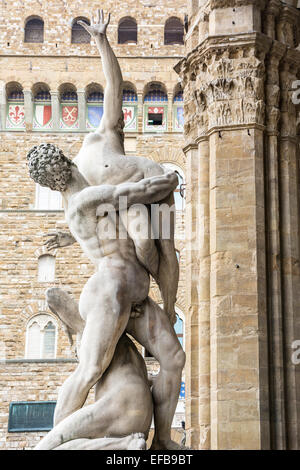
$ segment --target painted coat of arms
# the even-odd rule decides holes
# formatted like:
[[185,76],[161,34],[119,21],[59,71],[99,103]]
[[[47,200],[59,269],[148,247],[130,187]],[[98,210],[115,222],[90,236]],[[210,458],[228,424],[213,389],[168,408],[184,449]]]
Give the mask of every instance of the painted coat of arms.
[[135,131],[136,129],[137,120],[136,119],[136,107],[134,106],[123,106],[123,112],[125,125],[124,130],[129,131],[127,130]]
[[163,116],[164,112],[164,107],[149,107],[148,109],[148,113],[151,114],[162,114]]
[[[147,114],[148,118],[145,123],[145,129],[153,131],[154,129],[159,132],[164,131],[166,130],[167,122],[167,117],[166,108],[163,106],[148,106],[147,110]],[[157,121],[154,126],[153,124],[153,120],[155,117],[155,115],[158,116],[160,115],[160,121],[158,118]],[[149,118],[149,123],[148,121]]]
[[35,106],[35,119],[34,128],[49,127],[50,127],[50,123],[52,115],[51,106],[52,105],[48,105],[40,104]]

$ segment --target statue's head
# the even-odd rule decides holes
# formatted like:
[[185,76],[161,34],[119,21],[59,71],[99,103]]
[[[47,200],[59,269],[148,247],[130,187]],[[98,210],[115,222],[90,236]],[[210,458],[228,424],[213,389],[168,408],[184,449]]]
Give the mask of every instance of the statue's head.
[[72,166],[74,165],[70,159],[65,156],[59,148],[52,144],[46,144],[44,143],[38,146],[34,146],[27,155],[28,164],[30,176],[34,181],[42,186],[50,187],[53,190],[62,192],[66,190],[72,175]]

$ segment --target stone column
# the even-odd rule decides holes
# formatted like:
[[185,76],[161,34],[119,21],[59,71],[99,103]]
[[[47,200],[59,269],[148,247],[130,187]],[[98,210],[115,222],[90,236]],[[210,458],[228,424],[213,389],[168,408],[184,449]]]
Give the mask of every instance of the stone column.
[[[268,357],[266,299],[264,159],[264,57],[272,41],[261,36],[232,43],[229,36],[222,38],[222,47],[217,47],[215,36],[193,52],[178,68],[183,78],[186,122],[185,126],[186,138],[198,144],[198,174],[199,194],[192,199],[192,205],[199,205],[199,210],[192,210],[197,214],[200,234],[198,248],[193,255],[193,260],[199,266],[198,289],[198,328],[193,325],[191,342],[198,357],[197,378],[193,387],[197,389],[199,409],[195,419],[198,423],[199,448],[224,449],[254,449],[269,448],[270,442],[269,434]],[[222,28],[232,32],[232,8],[213,14],[210,29],[214,35],[222,34]],[[237,20],[249,18],[255,28],[259,25],[258,16],[252,5],[237,10],[236,23],[242,32],[244,27]],[[192,183],[187,177],[187,187]],[[186,285],[194,291],[195,287]]]
[[267,261],[268,280],[267,287],[269,342],[271,354],[269,358],[270,382],[270,430],[271,448],[278,449],[286,449],[286,444],[285,388],[284,371],[283,328],[282,295],[281,291],[282,279],[281,272],[282,268],[281,257],[280,228],[280,217],[278,164],[279,158],[278,137],[279,133],[278,128],[280,116],[280,98],[279,63],[285,51],[285,47],[279,43],[274,43],[267,60],[266,67],[267,74],[266,97],[266,122],[267,126],[266,135],[265,157],[266,177],[266,205]]
[[273,39],[276,39],[276,18],[279,13],[281,6],[281,2],[278,0],[270,0],[268,4],[267,8],[264,14],[263,28],[263,32],[269,37]]
[[[191,38],[204,17],[208,23],[208,34],[199,34],[198,45],[187,45],[187,56],[175,68],[182,78],[185,107],[185,137],[190,149],[198,145],[198,199],[194,187],[193,174],[187,173],[187,188],[191,185],[193,193],[191,213],[199,217],[199,231],[207,234],[203,245],[200,234],[196,241],[200,244],[192,254],[190,273],[196,272],[195,262],[199,267],[198,295],[193,294],[197,287],[191,274],[187,278],[187,296],[197,302],[197,325],[189,322],[191,340],[197,359],[191,354],[191,367],[195,364],[191,395],[199,406],[199,410],[188,408],[196,416],[191,427],[195,447],[199,437],[198,448],[225,449],[295,449],[300,447],[300,367],[292,363],[293,342],[300,339],[300,251],[299,236],[300,230],[299,151],[296,138],[296,109],[291,100],[292,84],[299,77],[300,57],[294,34],[299,24],[300,12],[279,0],[212,2],[198,2],[198,13],[190,3],[193,14],[188,33]],[[204,218],[196,208],[202,202],[210,230],[203,230],[200,220]],[[204,444],[205,437],[200,428],[211,431],[211,439]]]
[[52,121],[53,119],[53,131],[59,131],[60,127],[59,122],[60,124],[60,109],[59,92],[57,91],[50,91],[51,97]]
[[31,90],[24,90],[24,101],[25,117],[25,121],[26,131],[32,131],[33,121],[33,98]]
[[1,82],[0,87],[0,128],[1,130],[5,130],[6,128],[6,121],[7,105],[6,92],[5,83],[3,82]]
[[238,130],[220,128],[210,136],[210,241],[211,271],[210,290],[211,368],[211,449],[254,449],[269,448],[268,421],[268,362],[266,307],[266,298],[264,201],[263,130],[252,126],[250,131],[246,126]]
[[210,256],[210,213],[209,168],[209,138],[206,136],[197,139],[198,145],[198,179],[199,183],[198,214],[199,238],[198,236],[199,264],[198,292],[199,294],[198,332],[199,348],[199,420],[198,424],[200,432],[199,449],[210,449],[211,441],[210,400],[210,267],[211,263]]
[[83,90],[77,90],[78,100],[78,113],[79,127],[79,131],[84,132],[86,131],[86,98],[85,91]]

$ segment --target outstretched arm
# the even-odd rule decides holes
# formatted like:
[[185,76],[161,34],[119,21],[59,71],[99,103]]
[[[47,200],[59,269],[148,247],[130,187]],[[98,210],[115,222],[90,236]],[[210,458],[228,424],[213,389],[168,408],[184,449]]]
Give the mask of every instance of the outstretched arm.
[[[119,197],[127,198],[127,208],[134,204],[150,204],[160,201],[166,197],[175,189],[178,184],[178,178],[176,172],[170,172],[159,176],[155,176],[138,181],[140,182],[130,183],[126,183],[115,186],[110,185],[90,186],[84,189],[76,195],[75,204],[78,210],[86,210],[104,204],[118,210],[119,208]],[[125,203],[124,198],[121,203]]]
[[97,13],[98,17],[98,23],[88,25],[82,21],[78,21],[79,24],[88,31],[90,35],[94,38],[102,59],[103,70],[106,80],[106,85],[104,99],[104,111],[99,130],[104,130],[113,129],[117,126],[118,122],[122,117],[122,86],[123,80],[121,70],[117,59],[108,41],[106,34],[106,30],[110,20],[110,13],[109,13],[107,22],[104,21],[104,13],[98,9]]

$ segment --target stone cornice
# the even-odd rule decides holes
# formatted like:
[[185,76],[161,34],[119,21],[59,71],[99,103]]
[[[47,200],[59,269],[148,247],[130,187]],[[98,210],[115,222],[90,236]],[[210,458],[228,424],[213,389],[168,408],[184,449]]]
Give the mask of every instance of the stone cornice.
[[183,148],[183,152],[186,153],[191,150],[194,150],[198,148],[197,143],[193,142],[190,142],[186,144]]
[[256,129],[261,131],[265,131],[266,127],[266,126],[256,123],[248,123],[243,124],[234,124],[219,126],[215,126],[208,129],[207,132],[206,136],[209,136],[215,133],[220,132],[228,131],[245,130]]
[[[206,130],[205,134],[201,134],[195,139],[193,143],[189,143],[183,148],[183,152],[185,153],[193,149],[197,149],[200,142],[208,140],[211,135],[215,133],[223,132],[227,132],[241,130],[248,130],[252,129],[257,130],[264,132],[266,131],[266,126],[255,123],[250,123],[248,124],[241,124],[218,126],[213,127]],[[277,135],[280,133],[277,132],[269,135]]]
[[209,140],[208,139],[209,137],[207,133],[204,135],[202,135],[202,134],[195,139],[195,142],[198,144],[203,141]]

